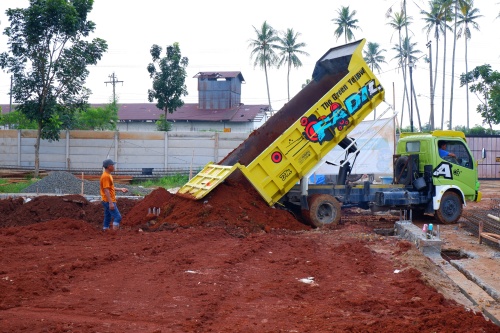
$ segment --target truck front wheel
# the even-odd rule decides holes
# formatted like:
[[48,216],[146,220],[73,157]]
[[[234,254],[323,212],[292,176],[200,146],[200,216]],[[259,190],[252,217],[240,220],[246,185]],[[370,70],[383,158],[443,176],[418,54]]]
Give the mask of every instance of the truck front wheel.
[[313,226],[318,228],[332,225],[336,225],[340,222],[341,214],[341,206],[339,202],[332,196],[325,194],[317,194],[311,196],[308,201],[309,206],[309,210],[303,212],[305,219]]
[[435,218],[440,222],[444,224],[449,224],[456,223],[460,217],[463,209],[461,200],[458,194],[454,192],[448,191],[442,196],[439,209],[435,211]]

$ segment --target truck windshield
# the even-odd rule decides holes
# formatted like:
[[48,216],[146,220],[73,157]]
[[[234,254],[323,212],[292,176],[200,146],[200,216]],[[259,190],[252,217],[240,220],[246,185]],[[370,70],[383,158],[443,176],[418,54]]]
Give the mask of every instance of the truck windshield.
[[472,158],[471,157],[468,150],[464,144],[464,143],[457,141],[447,141],[446,151],[455,155],[454,157],[450,156],[445,156],[443,159],[457,165],[471,169],[473,168]]

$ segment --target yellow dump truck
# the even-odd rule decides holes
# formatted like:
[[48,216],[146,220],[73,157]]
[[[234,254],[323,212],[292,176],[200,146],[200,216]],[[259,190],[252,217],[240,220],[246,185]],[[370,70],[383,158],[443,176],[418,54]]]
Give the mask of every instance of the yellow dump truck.
[[[384,100],[384,89],[362,57],[362,50],[365,40],[355,42],[331,49],[316,62],[311,82],[261,127],[253,132],[242,144],[217,164],[210,163],[178,191],[178,195],[193,199],[201,199],[225,179],[236,179],[244,176],[270,206],[279,203],[289,209],[297,208],[306,221],[315,226],[339,223],[342,205],[347,207],[355,205],[366,209],[411,208],[428,213],[434,211],[442,222],[448,223],[455,222],[461,214],[461,205],[467,199],[479,200],[480,196],[477,178],[477,167],[467,146],[458,144],[465,141],[457,133],[449,133],[449,140],[456,142],[467,164],[462,172],[454,172],[448,177],[451,170],[458,170],[458,166],[441,160],[436,145],[440,136],[447,138],[446,130],[423,136],[413,136],[413,141],[398,148],[398,162],[395,166],[394,184],[386,185],[363,184],[359,185],[348,184],[350,169],[349,154],[354,155],[359,151],[354,140],[347,135],[359,124]],[[335,185],[308,186],[306,177],[322,163],[326,155],[336,146],[343,147],[346,155],[340,166],[338,180]],[[467,180],[455,185],[461,174],[467,174]],[[421,145],[428,150],[424,151],[414,150]],[[423,165],[428,161],[433,161],[431,165]],[[447,199],[441,205],[441,198]]]
[[[305,175],[320,162],[323,157],[343,140],[353,128],[363,120],[384,98],[384,90],[362,57],[362,50],[365,40],[355,42],[331,49],[319,59],[314,70],[312,82],[300,92],[262,127],[254,133],[238,148],[219,164],[210,163],[188,183],[179,190],[179,194],[196,199],[201,199],[235,170],[240,169],[269,205],[273,205],[297,183]],[[269,136],[275,141],[268,143],[261,138],[269,140]],[[328,87],[321,97],[317,97],[318,93],[324,90]],[[257,151],[258,155],[254,156],[250,150]],[[243,156],[247,162],[241,160]],[[313,96],[309,93],[314,90]]]

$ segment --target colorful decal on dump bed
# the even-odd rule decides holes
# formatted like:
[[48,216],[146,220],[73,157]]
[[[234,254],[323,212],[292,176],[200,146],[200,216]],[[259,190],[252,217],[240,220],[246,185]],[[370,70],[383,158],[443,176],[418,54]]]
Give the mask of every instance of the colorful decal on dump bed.
[[330,107],[330,114],[327,116],[321,116],[318,118],[314,114],[307,117],[303,117],[301,120],[301,125],[305,127],[303,136],[310,141],[315,142],[323,143],[323,141],[328,141],[332,140],[336,129],[340,131],[349,124],[348,113],[343,109],[339,103],[333,103]]
[[[341,104],[330,99],[321,105],[324,110],[330,109],[330,114],[317,117],[314,113],[308,117],[302,117],[300,121],[301,125],[304,126],[304,137],[310,141],[317,142],[321,144],[325,141],[331,141],[335,135],[335,130],[342,131],[345,127],[349,125],[349,117],[354,115],[375,95],[383,90],[380,85],[376,85],[375,80],[371,80],[356,93],[352,94],[345,99],[343,103],[348,110],[343,109]],[[354,77],[348,80],[349,84],[352,84],[362,77],[365,72],[363,67]],[[338,100],[339,92],[335,92],[332,96],[333,100]],[[347,85],[343,85],[341,91],[343,92],[348,90]]]

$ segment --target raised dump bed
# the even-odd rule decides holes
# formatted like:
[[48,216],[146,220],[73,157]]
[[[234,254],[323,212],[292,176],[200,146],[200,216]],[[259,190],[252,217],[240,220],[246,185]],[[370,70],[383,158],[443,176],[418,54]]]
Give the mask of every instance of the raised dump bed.
[[319,163],[326,154],[336,146],[379,104],[384,100],[384,90],[362,57],[362,50],[365,40],[355,42],[331,49],[317,61],[313,74],[313,80],[263,126],[255,131],[237,148],[222,160],[219,168],[216,164],[210,163],[188,183],[179,190],[178,195],[194,199],[201,199],[227,177],[238,177],[234,171],[238,169],[251,183],[269,205],[273,205]]

